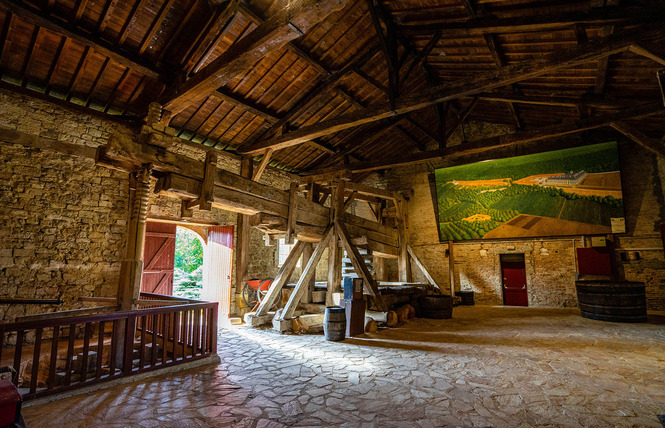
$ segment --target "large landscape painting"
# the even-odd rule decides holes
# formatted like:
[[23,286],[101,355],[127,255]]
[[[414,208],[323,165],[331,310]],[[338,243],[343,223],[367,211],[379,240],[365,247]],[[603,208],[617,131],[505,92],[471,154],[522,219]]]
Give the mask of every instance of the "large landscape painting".
[[439,169],[435,171],[439,232],[441,241],[456,240],[603,234],[611,233],[611,219],[622,219],[624,215],[619,162],[616,142],[594,145]]

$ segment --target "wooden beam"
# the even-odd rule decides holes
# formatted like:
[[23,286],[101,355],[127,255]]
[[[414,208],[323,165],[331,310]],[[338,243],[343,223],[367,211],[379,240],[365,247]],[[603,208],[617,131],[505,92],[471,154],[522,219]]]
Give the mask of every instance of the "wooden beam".
[[611,122],[610,126],[630,139],[646,149],[662,157],[665,157],[665,146],[663,142],[651,137],[650,137],[631,125],[623,121]]
[[626,51],[636,42],[652,38],[663,38],[662,29],[650,26],[636,31],[615,34],[599,40],[526,61],[507,66],[454,83],[445,84],[398,100],[394,109],[389,106],[372,107],[341,116],[295,130],[278,137],[258,141],[241,150],[241,153],[257,155],[269,148],[276,150],[301,144],[311,139],[328,135],[350,128],[411,112],[439,103],[473,95],[542,75],[561,69],[589,62],[612,54]]
[[455,266],[454,257],[454,241],[448,241],[449,271],[449,281],[450,295],[455,297],[455,281],[454,264]]
[[271,159],[272,154],[274,150],[268,149],[263,156],[258,166],[255,170],[252,176],[252,181],[259,181],[265,169],[268,165]]
[[225,102],[228,102],[244,109],[253,114],[262,118],[270,123],[274,123],[279,120],[276,115],[248,100],[246,100],[235,94],[223,89],[218,89],[212,92],[211,95]]
[[13,15],[17,16],[23,20],[61,35],[65,36],[86,47],[93,49],[98,53],[111,59],[116,62],[148,77],[158,80],[164,80],[161,74],[153,69],[153,66],[142,60],[132,58],[130,54],[119,49],[115,46],[103,40],[82,34],[76,26],[63,21],[55,21],[48,13],[42,12],[27,5],[13,0],[0,0],[0,9]]
[[297,182],[290,182],[289,199],[289,205],[287,221],[287,227],[286,232],[285,241],[287,245],[291,245],[294,239],[293,234],[295,229],[295,225],[297,221],[298,199],[297,191],[298,187]]
[[408,69],[401,78],[402,83],[403,82],[407,81],[410,75],[427,57],[436,46],[442,37],[443,33],[439,31],[437,31],[428,42],[424,49],[419,52],[416,56],[411,62]]
[[[475,141],[468,142],[463,145],[449,147],[443,150],[432,150],[407,156],[401,155],[391,158],[365,162],[351,163],[344,170],[354,173],[384,169],[427,162],[436,159],[448,159],[485,151],[502,147],[522,144],[559,137],[584,131],[609,126],[614,122],[653,115],[664,111],[662,104],[649,104],[625,110],[626,112],[604,117],[572,121],[568,123],[552,125],[533,129],[525,129],[517,132]],[[335,171],[331,170],[312,171],[313,174],[331,174]]]
[[291,276],[302,254],[305,243],[302,241],[298,241],[291,250],[284,263],[279,270],[268,291],[261,302],[255,313],[255,316],[259,317],[267,314],[268,310],[272,307],[280,292]]
[[630,51],[636,54],[650,59],[656,62],[661,65],[665,65],[665,48],[662,41],[658,42],[658,43],[650,41],[643,41],[631,46]]
[[415,21],[411,23],[402,23],[401,30],[405,35],[424,35],[433,34],[440,31],[447,37],[477,36],[487,34],[504,34],[554,30],[571,28],[578,23],[587,27],[618,24],[635,24],[653,22],[665,17],[662,8],[637,6],[627,7],[622,6],[593,9],[587,12],[572,12],[559,15],[543,14],[524,16],[515,16],[506,18],[488,17],[482,17],[456,22],[450,22],[446,16],[439,22],[432,22],[437,19],[432,16],[427,24]]
[[425,277],[428,282],[433,286],[437,288],[443,293],[445,294],[445,290],[435,281],[420,259],[417,256],[410,245],[407,245],[407,250],[409,255],[413,261],[420,270]]
[[199,203],[199,209],[208,211],[211,210],[212,206],[214,182],[217,168],[217,155],[213,152],[207,152],[204,164],[204,176]]
[[271,17],[249,34],[233,45],[211,63],[205,67],[184,83],[174,85],[167,89],[162,98],[162,103],[167,110],[177,113],[181,111],[186,107],[217,90],[234,77],[244,72],[265,56],[265,52],[279,49],[291,41],[299,37],[332,13],[342,8],[346,2],[339,0],[297,0],[276,12]]
[[148,31],[143,38],[141,44],[139,48],[139,55],[143,55],[150,45],[153,38],[157,32],[160,28],[163,22],[166,17],[167,13],[172,7],[175,0],[167,0],[162,6],[157,15],[156,19],[152,22]]
[[372,187],[358,183],[351,182],[347,182],[344,189],[351,191],[356,192],[362,195],[373,196],[381,199],[390,200],[394,202],[398,199],[398,195],[391,191]]
[[344,224],[336,221],[335,224],[335,230],[337,235],[342,242],[347,253],[350,258],[355,271],[363,280],[363,284],[365,292],[373,296],[377,306],[380,311],[387,311],[388,308],[379,291],[376,283],[369,271],[362,257],[356,247],[351,244],[351,238]]
[[282,319],[292,319],[295,311],[303,296],[307,290],[307,286],[316,273],[316,268],[323,254],[333,236],[333,226],[328,226],[321,241],[317,245],[307,264],[304,268],[302,273],[282,312]]
[[351,205],[354,201],[357,194],[356,190],[355,192],[354,190],[347,198],[344,203],[344,205],[342,209],[342,212],[346,212]]

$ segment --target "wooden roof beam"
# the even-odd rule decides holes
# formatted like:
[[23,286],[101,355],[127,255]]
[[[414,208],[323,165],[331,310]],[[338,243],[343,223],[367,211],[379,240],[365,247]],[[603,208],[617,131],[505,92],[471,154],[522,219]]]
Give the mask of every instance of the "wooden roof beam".
[[119,49],[111,44],[100,39],[85,35],[74,25],[60,21],[56,21],[48,14],[40,11],[24,3],[13,0],[0,0],[0,10],[10,13],[25,21],[53,32],[63,35],[84,46],[93,49],[98,53],[111,59],[116,62],[148,77],[158,80],[165,80],[160,72],[155,71],[151,65],[141,59],[135,58],[130,54]]
[[[634,131],[620,123],[624,120],[643,117],[665,112],[665,108],[660,102],[638,106],[610,116],[580,120],[532,129],[527,129],[504,135],[473,141],[439,150],[433,150],[418,153],[408,156],[401,155],[393,158],[359,163],[352,163],[344,168],[337,167],[337,171],[343,170],[347,173],[355,173],[385,169],[428,162],[441,159],[450,159],[503,147],[516,145],[556,138],[589,130],[612,126],[616,129],[619,127],[646,143],[652,151],[656,146],[653,139],[644,138]],[[312,171],[312,175],[330,174],[334,172],[334,168]]]
[[628,32],[618,33],[596,41],[555,52],[545,56],[514,64],[456,82],[438,86],[398,100],[394,109],[389,106],[371,107],[292,131],[278,137],[255,142],[239,152],[246,154],[258,154],[269,148],[276,150],[300,144],[315,138],[335,133],[347,129],[414,111],[443,102],[471,96],[566,68],[593,61],[611,54],[627,51],[636,43],[646,40],[663,38],[665,35],[660,25],[654,24]]
[[638,129],[624,121],[611,122],[610,126],[644,148],[662,157],[665,157],[665,146],[662,141],[660,141],[645,134]]
[[243,73],[264,56],[266,51],[278,49],[302,35],[329,15],[343,7],[346,0],[298,0],[291,3],[273,15],[256,29],[233,45],[225,52],[184,83],[177,83],[166,90],[161,100],[164,107],[174,113],[178,113],[192,103],[196,103],[222,86],[238,74]]
[[429,18],[427,24],[417,22],[401,23],[400,30],[409,35],[424,35],[433,34],[439,31],[443,32],[444,36],[455,36],[459,37],[498,33],[498,34],[545,31],[572,27],[577,24],[581,24],[585,26],[603,26],[617,24],[633,24],[651,22],[665,17],[665,13],[661,7],[625,6],[613,6],[602,8],[594,8],[587,12],[575,12],[558,15],[549,15],[545,14],[505,18],[487,17],[480,17],[461,22],[451,22],[444,20],[440,22],[433,22]]

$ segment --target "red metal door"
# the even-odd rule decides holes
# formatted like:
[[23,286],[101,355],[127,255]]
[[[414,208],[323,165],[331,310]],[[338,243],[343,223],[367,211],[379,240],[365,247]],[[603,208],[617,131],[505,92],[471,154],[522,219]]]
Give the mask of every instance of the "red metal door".
[[510,306],[528,306],[528,299],[526,275],[525,265],[524,261],[503,261],[501,262],[502,272],[502,278],[504,298],[504,304]]
[[173,279],[175,248],[176,225],[164,223],[148,222],[146,228],[146,234],[143,258],[144,262],[144,268],[141,285],[141,291],[166,295],[172,295],[173,291]]

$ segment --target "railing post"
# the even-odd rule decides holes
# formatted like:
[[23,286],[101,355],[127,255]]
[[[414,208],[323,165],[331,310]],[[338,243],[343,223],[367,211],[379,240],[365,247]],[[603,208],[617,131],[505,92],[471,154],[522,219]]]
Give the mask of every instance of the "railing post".
[[130,375],[132,371],[134,333],[136,325],[136,315],[129,315],[126,322],[125,328],[125,332],[123,344],[123,360],[122,371],[124,375]]
[[212,340],[211,345],[211,354],[217,354],[217,346],[218,338],[217,340],[218,328],[218,302],[215,302],[214,307],[212,311],[212,324],[210,328],[212,329],[211,340]]

